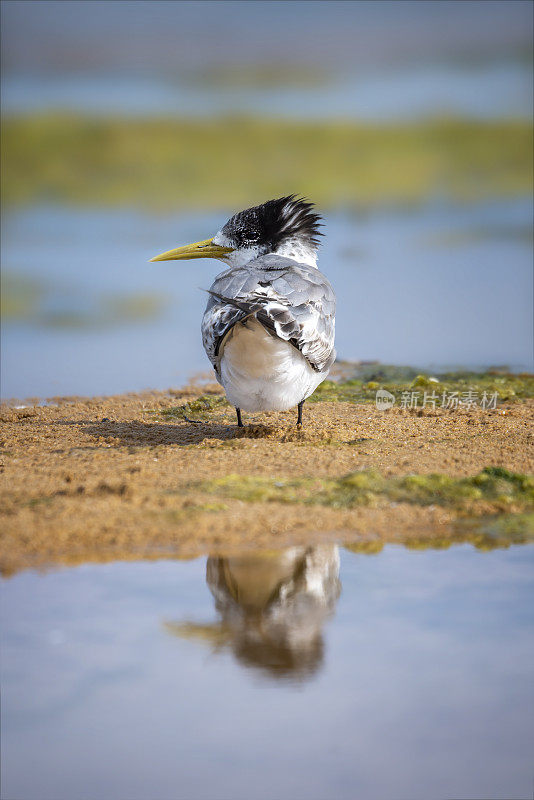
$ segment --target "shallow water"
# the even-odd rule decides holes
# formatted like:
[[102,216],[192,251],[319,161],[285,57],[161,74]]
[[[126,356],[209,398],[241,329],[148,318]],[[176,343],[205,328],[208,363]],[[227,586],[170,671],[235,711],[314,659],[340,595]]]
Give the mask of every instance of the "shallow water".
[[443,114],[460,115],[484,119],[502,116],[529,117],[532,112],[532,78],[531,65],[500,59],[493,63],[466,67],[427,63],[387,69],[380,68],[343,72],[314,84],[293,87],[282,84],[274,87],[206,85],[162,79],[155,76],[104,74],[15,74],[4,77],[2,91],[2,108],[8,114],[56,110],[82,113],[181,116],[205,116],[235,113],[310,119],[341,118],[369,121],[404,120]]
[[392,545],[376,555],[360,555],[329,545],[240,558],[89,565],[43,574],[27,571],[2,582],[3,797],[75,799],[85,797],[114,798],[288,798],[347,798],[528,797],[532,789],[532,742],[534,734],[533,546],[479,552],[464,544],[444,551],[409,551]]
[[[222,265],[211,261],[146,263],[150,257],[168,248],[212,236],[231,213],[153,215],[121,210],[74,210],[45,207],[9,213],[3,222],[2,251],[3,280],[9,274],[38,284],[36,307],[4,323],[2,333],[2,397],[105,394],[182,385],[192,373],[210,368],[200,341],[200,321],[206,301],[205,292]],[[326,216],[325,237],[318,264],[331,281],[338,295],[336,340],[339,357],[351,360],[370,359],[427,367],[508,365],[518,369],[532,369],[532,201],[528,199],[460,207],[437,203],[420,210],[383,212],[367,215],[332,213]],[[148,314],[114,315],[116,300],[133,296],[148,299]]]
[[51,3],[29,16],[14,4],[6,6],[4,28],[5,67],[3,71],[2,102],[4,114],[56,109],[95,114],[175,115],[254,114],[308,118],[356,118],[366,120],[404,119],[440,114],[452,114],[483,118],[511,115],[529,117],[532,112],[532,65],[528,55],[531,43],[532,10],[524,3],[474,5],[405,3],[376,6],[371,3],[309,3],[305,8],[299,3],[279,4],[274,14],[271,3],[209,5],[152,3],[150,13],[144,4],[131,3],[128,8],[107,6],[94,13],[78,3],[71,3],[68,16]]

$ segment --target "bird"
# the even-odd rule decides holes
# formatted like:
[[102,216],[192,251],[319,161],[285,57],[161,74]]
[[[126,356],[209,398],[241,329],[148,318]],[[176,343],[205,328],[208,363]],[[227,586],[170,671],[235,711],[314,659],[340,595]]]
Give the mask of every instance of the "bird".
[[238,427],[243,427],[242,412],[283,411],[297,407],[297,427],[302,428],[303,403],[326,378],[335,359],[335,294],[330,282],[317,268],[317,255],[323,223],[313,203],[295,194],[290,194],[235,213],[212,238],[175,248],[152,258],[151,262],[215,257],[228,267],[216,277],[211,287],[201,326],[203,346],[229,402],[235,407]]

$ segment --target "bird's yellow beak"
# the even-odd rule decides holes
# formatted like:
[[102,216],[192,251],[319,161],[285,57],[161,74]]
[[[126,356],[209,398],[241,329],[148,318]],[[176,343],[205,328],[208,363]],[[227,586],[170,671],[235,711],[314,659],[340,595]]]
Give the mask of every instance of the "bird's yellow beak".
[[235,248],[218,245],[213,243],[213,238],[190,244],[167,251],[150,259],[150,262],[154,262],[172,260],[180,260],[202,258],[222,258],[226,254],[233,251]]

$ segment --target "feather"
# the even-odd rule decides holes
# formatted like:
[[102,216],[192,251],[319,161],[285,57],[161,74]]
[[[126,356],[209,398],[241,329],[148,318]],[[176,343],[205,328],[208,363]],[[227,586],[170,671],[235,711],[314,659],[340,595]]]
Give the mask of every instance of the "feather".
[[318,373],[326,373],[334,361],[335,295],[327,278],[315,268],[275,254],[269,254],[258,258],[243,267],[234,267],[218,275],[209,291],[210,295],[202,323],[203,344],[209,358],[220,377],[221,346],[235,324],[254,316],[269,333],[289,343],[299,351],[313,370]]

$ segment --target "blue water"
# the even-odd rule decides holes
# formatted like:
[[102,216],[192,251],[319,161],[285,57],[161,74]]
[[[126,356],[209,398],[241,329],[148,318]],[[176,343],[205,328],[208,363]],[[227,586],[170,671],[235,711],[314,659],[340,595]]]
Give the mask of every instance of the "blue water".
[[[169,214],[156,216],[133,211],[37,208],[7,214],[3,224],[2,249],[3,274],[36,277],[48,283],[39,313],[34,319],[5,323],[2,330],[2,396],[9,397],[104,394],[183,385],[190,375],[210,368],[200,341],[199,327],[208,288],[221,265],[213,261],[147,263],[150,257],[176,245],[212,236],[232,212],[192,215]],[[532,369],[533,337],[531,226],[532,206],[530,199],[462,207],[436,205],[409,212],[390,211],[368,215],[328,214],[319,265],[332,282],[338,295],[337,346],[339,357],[352,360],[371,359],[437,369],[450,365],[480,367],[506,364],[515,369]],[[158,295],[163,309],[154,318],[123,324],[65,328],[42,324],[42,315],[59,309],[82,313],[102,293],[130,294],[139,292]]]
[[[206,579],[206,560],[86,565],[45,574],[23,572],[2,583],[2,797],[28,800],[141,799],[325,800],[401,798],[530,798],[534,728],[533,546],[481,553],[464,544],[445,551],[412,552],[390,546],[374,557],[342,551],[338,574],[335,546],[295,548],[287,554],[210,560]],[[278,581],[290,591],[271,590]]]
[[[331,2],[123,2],[119,3],[41,2],[30,7],[23,3],[4,2],[2,32],[3,67],[2,104],[5,113],[57,109],[95,113],[198,115],[226,113],[261,113],[265,115],[320,118],[341,116],[368,120],[401,119],[447,113],[483,117],[510,115],[528,117],[532,114],[532,64],[528,54],[532,45],[532,5],[524,2]],[[230,70],[229,86],[207,86],[201,77],[235,67],[254,84],[250,89],[240,89]],[[270,88],[260,76],[274,64],[279,74],[278,86]],[[294,72],[307,78],[295,87]]]
[[2,107],[5,114],[54,110],[107,115],[111,114],[177,116],[211,116],[215,114],[254,114],[311,119],[340,118],[358,119],[367,121],[406,120],[438,115],[458,115],[484,119],[505,116],[530,118],[534,108],[531,66],[507,61],[465,69],[444,65],[422,64],[392,69],[370,69],[338,73],[323,84],[300,87],[283,86],[272,88],[206,87],[150,75],[82,74],[9,74],[2,81]]

